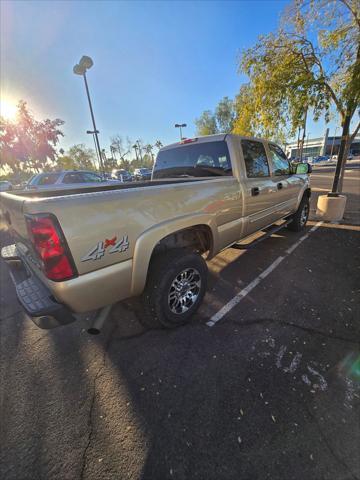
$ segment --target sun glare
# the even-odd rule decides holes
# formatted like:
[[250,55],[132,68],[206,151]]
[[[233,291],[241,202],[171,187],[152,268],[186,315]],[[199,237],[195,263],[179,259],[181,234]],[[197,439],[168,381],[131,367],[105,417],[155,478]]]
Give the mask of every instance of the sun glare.
[[5,99],[1,99],[0,102],[0,116],[1,116],[9,120],[14,120],[16,116],[17,110],[16,105],[13,103]]

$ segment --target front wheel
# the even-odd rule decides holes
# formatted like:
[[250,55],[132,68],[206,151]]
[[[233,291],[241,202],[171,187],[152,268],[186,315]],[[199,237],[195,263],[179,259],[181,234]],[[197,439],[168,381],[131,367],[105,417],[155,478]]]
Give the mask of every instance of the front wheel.
[[207,285],[207,264],[200,254],[180,249],[175,249],[159,254],[151,261],[146,286],[141,298],[142,310],[139,315],[139,319],[147,328],[173,328],[187,323],[199,307],[205,294]]
[[302,230],[303,230],[306,225],[309,216],[310,208],[309,199],[306,195],[302,200],[296,213],[293,215],[291,223],[288,224],[288,229],[294,231],[298,232]]

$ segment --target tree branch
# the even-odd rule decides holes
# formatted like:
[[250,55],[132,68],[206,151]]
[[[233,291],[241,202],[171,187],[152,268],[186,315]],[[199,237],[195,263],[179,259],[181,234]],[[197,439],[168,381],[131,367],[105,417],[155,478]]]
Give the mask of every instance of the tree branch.
[[360,29],[360,19],[357,13],[351,6],[347,0],[340,0],[340,2],[344,4],[348,9],[354,17],[355,21]]
[[[312,58],[318,67],[320,71],[321,81],[319,80],[315,83],[323,84],[330,94],[340,114],[344,116],[345,113],[338,98],[337,97],[333,89],[330,85],[326,80],[326,75],[322,64],[319,58],[316,53],[313,43],[308,39],[302,36],[297,34],[292,33],[285,36],[297,38],[301,45],[306,45],[310,48],[311,52]],[[306,69],[307,69],[308,73],[311,73],[308,66],[305,56],[302,50],[297,50],[292,52],[301,56]]]

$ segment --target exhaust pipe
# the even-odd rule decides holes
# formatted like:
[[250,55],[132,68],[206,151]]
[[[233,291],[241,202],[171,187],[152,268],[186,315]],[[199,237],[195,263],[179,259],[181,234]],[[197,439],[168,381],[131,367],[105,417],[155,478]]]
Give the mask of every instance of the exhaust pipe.
[[91,327],[86,331],[90,334],[93,335],[97,335],[101,333],[101,330],[109,314],[112,307],[112,305],[108,305],[99,310],[96,315],[94,320],[93,321]]

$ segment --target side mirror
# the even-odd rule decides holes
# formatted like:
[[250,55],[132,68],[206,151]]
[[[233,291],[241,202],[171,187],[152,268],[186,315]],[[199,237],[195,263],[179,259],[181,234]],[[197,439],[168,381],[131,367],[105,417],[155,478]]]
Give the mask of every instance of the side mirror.
[[312,168],[310,164],[306,163],[300,163],[296,165],[296,168],[295,173],[298,174],[308,174],[312,172]]

